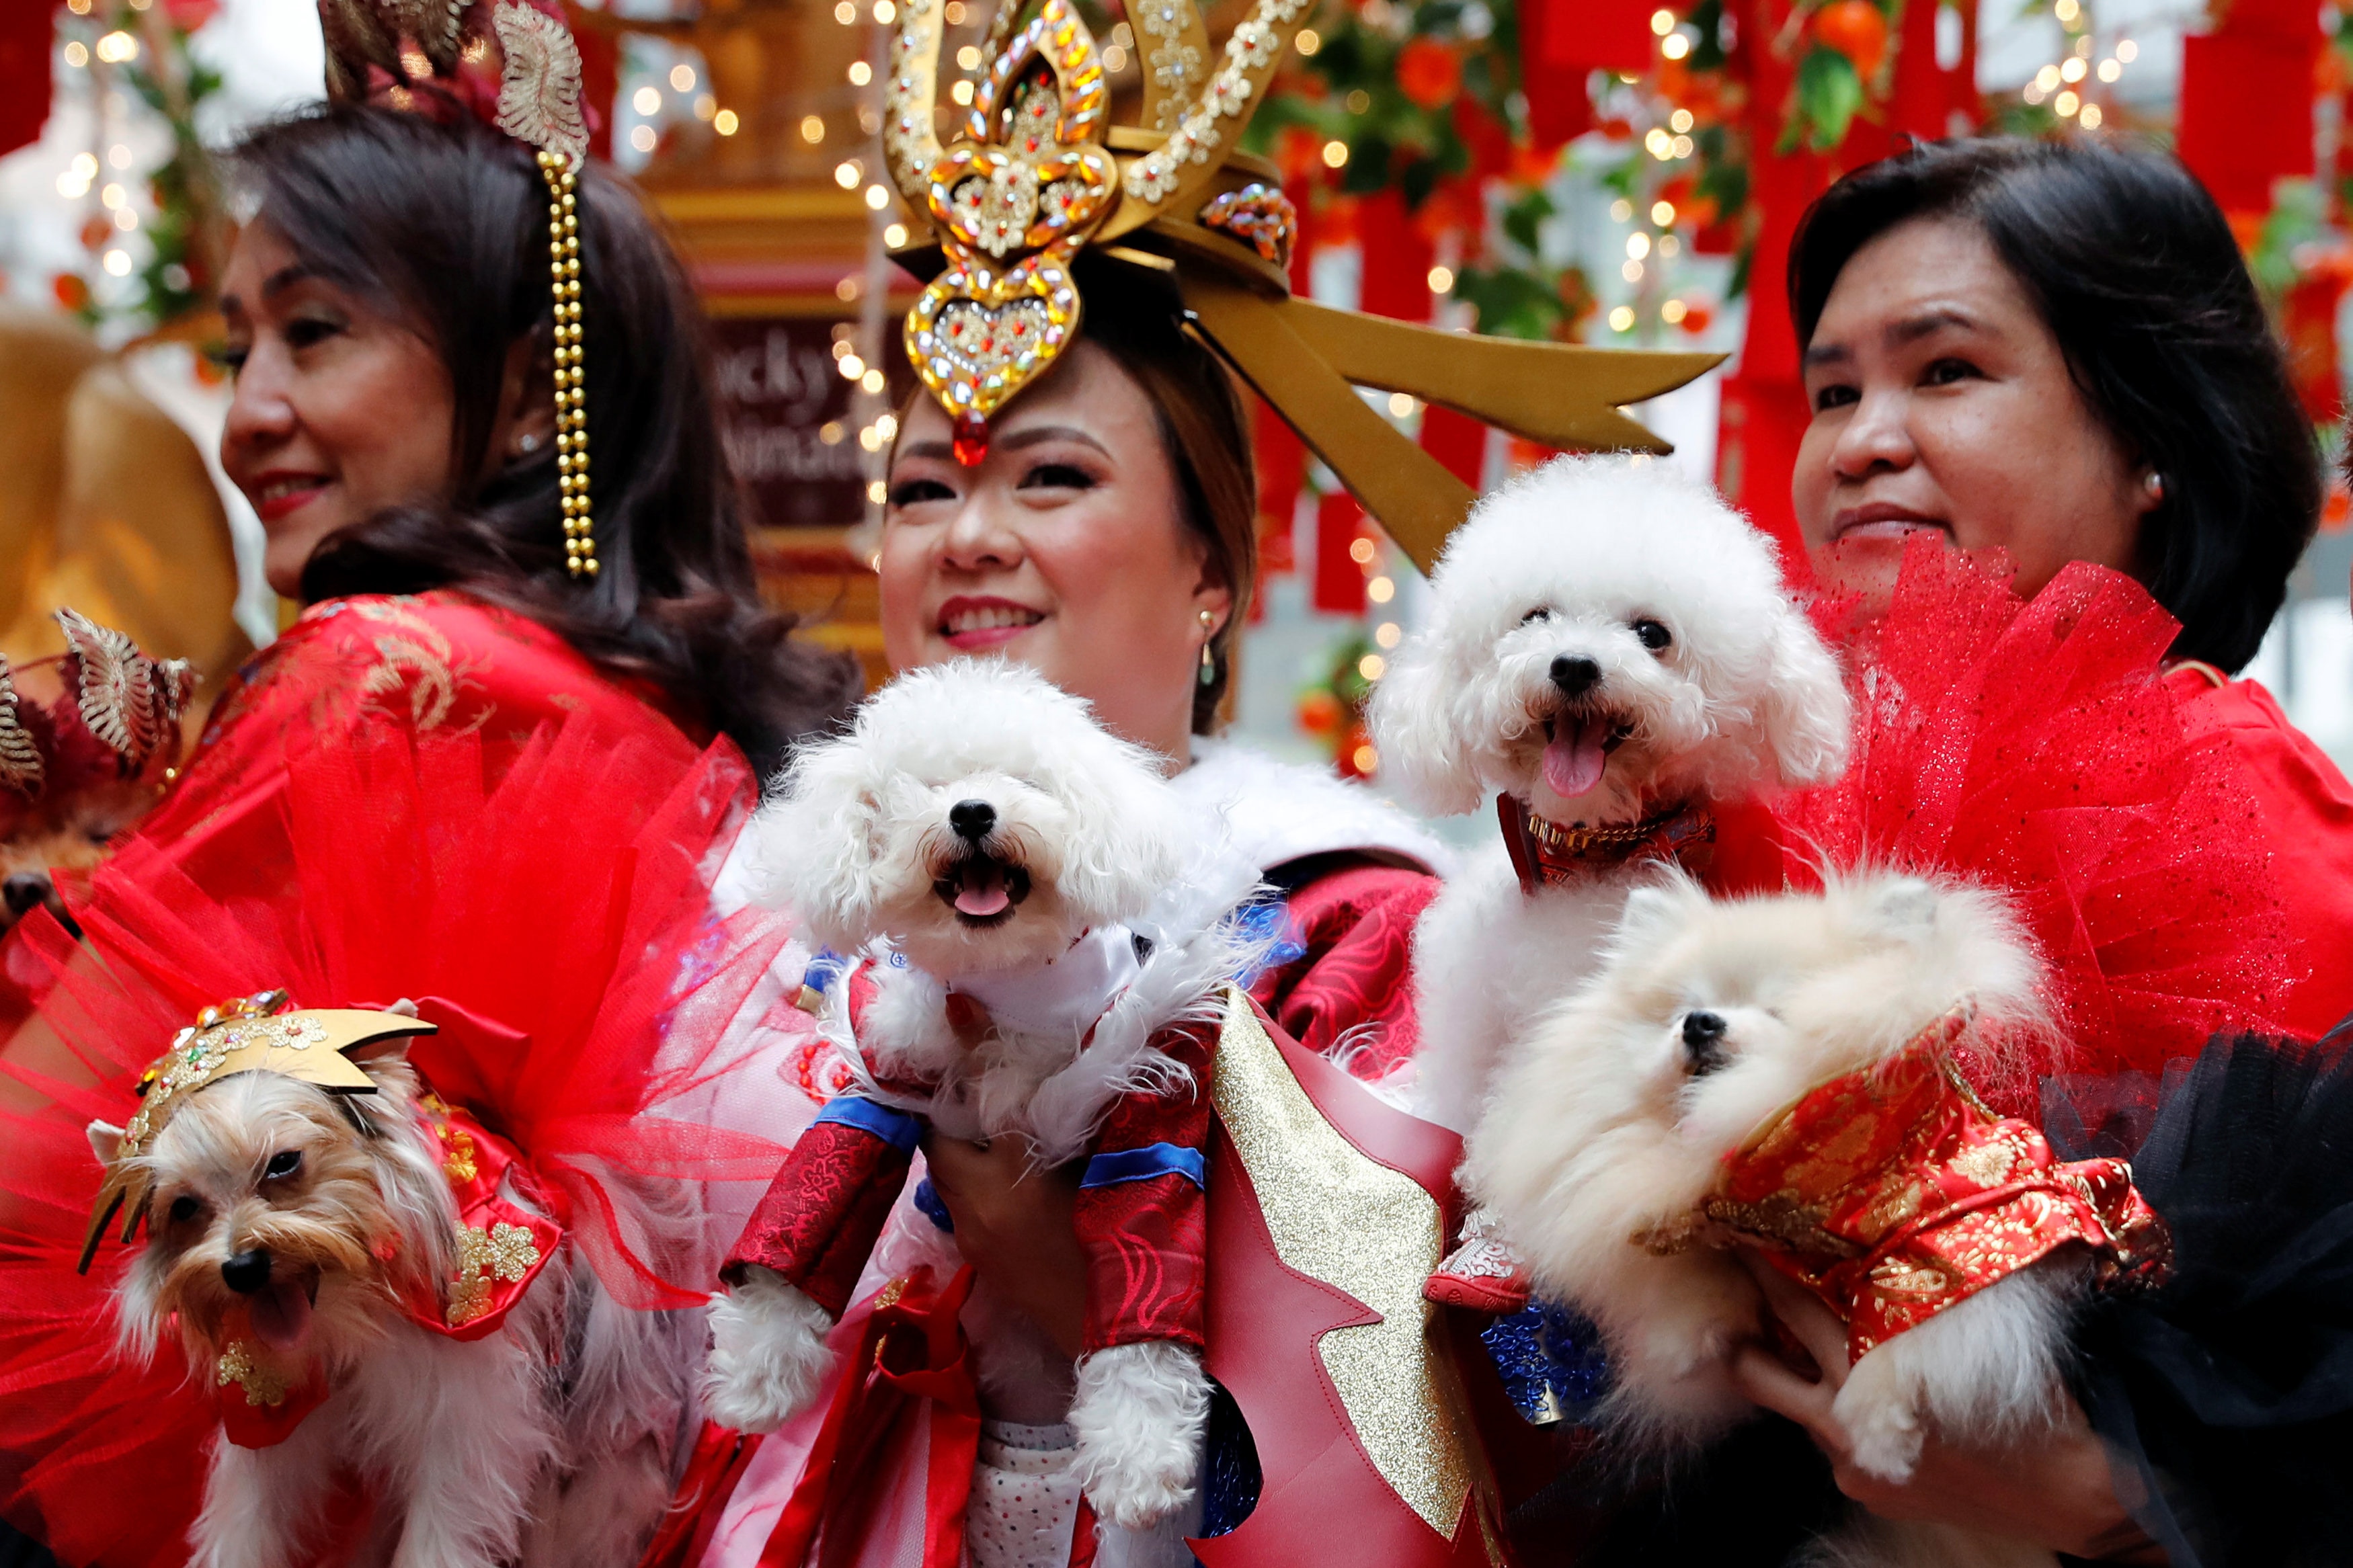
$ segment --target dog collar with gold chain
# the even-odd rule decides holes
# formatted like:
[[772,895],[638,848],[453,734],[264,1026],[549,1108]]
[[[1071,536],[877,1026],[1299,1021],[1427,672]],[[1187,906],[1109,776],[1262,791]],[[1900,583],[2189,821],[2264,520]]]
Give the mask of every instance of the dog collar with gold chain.
[[1605,870],[1638,859],[1672,860],[1694,872],[1702,870],[1704,853],[1715,841],[1716,826],[1713,815],[1700,806],[1677,806],[1630,824],[1565,828],[1544,819],[1511,795],[1500,795],[1496,803],[1504,839],[1525,895],[1533,896],[1540,887],[1582,885]]

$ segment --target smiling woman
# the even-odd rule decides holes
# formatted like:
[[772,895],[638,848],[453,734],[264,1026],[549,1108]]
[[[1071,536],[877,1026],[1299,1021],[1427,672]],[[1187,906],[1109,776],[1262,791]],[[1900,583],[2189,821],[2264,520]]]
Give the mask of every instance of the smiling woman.
[[[2262,819],[2263,845],[2294,934],[2287,959],[2295,980],[2278,1021],[2313,1038],[2353,1010],[2353,787],[2255,683],[2229,678],[2255,655],[2317,521],[2322,485],[2313,434],[2227,222],[2195,181],[2172,159],[2094,143],[1989,140],[1923,144],[1843,178],[1809,213],[1792,247],[1788,280],[1812,414],[1791,486],[1816,577],[1872,602],[1892,589],[1909,536],[1929,530],[1955,548],[2006,557],[2021,594],[2036,595],[2072,562],[2129,574],[2180,624],[2165,670],[2193,748],[2235,752]],[[1857,1469],[1831,1405],[1845,1373],[1836,1322],[1810,1300],[1776,1305],[1827,1375],[1793,1372],[1760,1348],[1743,1352],[1744,1393],[1801,1426],[1825,1454],[1841,1488],[1883,1516],[1986,1527],[2062,1552],[2119,1561],[2160,1561],[2184,1544],[2166,1510],[2251,1510],[2249,1487],[2186,1470],[2156,1475],[2134,1421],[2201,1427],[2189,1405],[2061,1409],[2034,1435],[1997,1452],[1934,1443],[1911,1481],[1898,1487]],[[2303,1441],[2284,1411],[2249,1392],[2259,1379],[2233,1385],[2232,1429],[2203,1432],[2218,1445]],[[2155,1091],[2127,1076],[2048,1080],[2113,1106],[2145,1103]],[[2313,1329],[2297,1307],[2269,1320],[2290,1341]],[[2298,1286],[2274,1284],[2268,1300],[2297,1300]],[[2253,1111],[2232,1138],[2262,1135]]]

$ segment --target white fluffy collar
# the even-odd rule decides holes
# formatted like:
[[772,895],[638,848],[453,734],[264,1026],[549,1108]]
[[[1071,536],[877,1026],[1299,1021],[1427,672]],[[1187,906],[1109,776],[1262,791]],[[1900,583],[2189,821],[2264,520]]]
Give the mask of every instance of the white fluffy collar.
[[1442,876],[1451,868],[1452,856],[1432,834],[1398,807],[1360,784],[1342,780],[1324,769],[1282,762],[1255,749],[1227,740],[1194,737],[1192,765],[1172,781],[1179,791],[1219,814],[1225,825],[1229,847],[1262,871],[1308,856],[1349,850],[1386,853]]

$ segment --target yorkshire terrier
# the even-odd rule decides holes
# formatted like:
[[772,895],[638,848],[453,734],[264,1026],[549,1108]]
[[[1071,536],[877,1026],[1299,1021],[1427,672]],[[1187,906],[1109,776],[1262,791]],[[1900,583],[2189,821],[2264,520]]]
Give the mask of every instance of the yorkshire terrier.
[[[544,1219],[523,1167],[510,1165],[494,1194],[482,1185],[491,1140],[430,1096],[406,1060],[408,1041],[384,1030],[429,1031],[396,1015],[290,1015],[269,1024],[320,1016],[384,1020],[342,1063],[227,1072],[186,1084],[152,1132],[145,1123],[171,1085],[174,1056],[160,1063],[130,1130],[93,1122],[89,1138],[130,1221],[148,1230],[116,1293],[121,1342],[132,1356],[150,1360],[171,1340],[223,1411],[190,1558],[200,1568],[292,1568],[332,1546],[353,1563],[405,1568],[627,1568],[668,1502],[679,1435],[691,1415],[702,1315],[628,1310],[606,1295],[586,1261]],[[343,1482],[355,1480],[374,1505],[364,1540],[333,1542],[328,1504]],[[458,1194],[460,1175],[512,1221],[467,1227]],[[213,1029],[244,1027],[275,1005],[259,998]],[[203,1047],[207,1030],[196,1029],[174,1051]]]

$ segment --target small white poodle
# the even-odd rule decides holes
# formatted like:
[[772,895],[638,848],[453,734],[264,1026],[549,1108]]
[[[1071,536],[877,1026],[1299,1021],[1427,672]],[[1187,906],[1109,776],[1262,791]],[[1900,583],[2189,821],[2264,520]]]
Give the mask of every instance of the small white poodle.
[[[1888,874],[1831,880],[1824,892],[1715,901],[1689,877],[1665,869],[1631,894],[1600,970],[1511,1049],[1464,1159],[1464,1183],[1529,1268],[1537,1291],[1590,1315],[1603,1336],[1614,1384],[1601,1417],[1630,1454],[1671,1455],[1698,1447],[1755,1413],[1729,1377],[1734,1351],[1760,1335],[1761,1292],[1728,1248],[1734,1239],[1838,1258],[1852,1243],[1824,1234],[1818,1194],[1787,1188],[1757,1204],[1725,1198],[1727,1161],[1758,1152],[1819,1174],[1873,1135],[1868,1113],[1840,1119],[1823,1145],[1793,1139],[1788,1113],[1812,1089],[1887,1064],[1940,1029],[1995,1053],[2047,1029],[2035,991],[2040,969],[2004,905],[1983,891]],[[2059,1415],[2066,1327],[2089,1278],[2085,1248],[2069,1245],[1878,1342],[1855,1362],[1832,1407],[1861,1468],[1898,1482],[1909,1479],[1929,1428],[1982,1444],[2015,1438]],[[1857,1521],[1817,1546],[1814,1561],[1845,1563],[2051,1563],[2047,1552],[1940,1527]],[[1877,1169],[1888,1190],[1933,1178],[1900,1163]],[[1951,1163],[1987,1177],[1984,1144]],[[1870,1288],[1902,1292],[1892,1267],[1873,1270]]]
[[[1252,891],[1256,870],[1219,851],[1219,836],[1161,775],[1158,758],[1101,730],[1082,702],[1015,663],[968,660],[905,673],[863,705],[849,735],[804,749],[759,822],[773,901],[797,911],[817,939],[856,963],[827,993],[820,1020],[857,1088],[829,1108],[796,1151],[747,1236],[779,1214],[809,1247],[776,1253],[740,1247],[712,1318],[715,1347],[707,1393],[715,1417],[742,1430],[770,1430],[809,1403],[830,1360],[824,1340],[875,1239],[881,1207],[840,1203],[846,1159],[850,1187],[898,1190],[919,1121],[960,1139],[1026,1138],[1041,1167],[1091,1156],[1079,1213],[1082,1247],[1113,1242],[1090,1234],[1088,1196],[1098,1182],[1162,1181],[1176,1205],[1198,1204],[1205,1165],[1184,1156],[1207,1135],[1207,1053],[1223,986],[1248,956],[1223,914]],[[1090,1302],[1090,1351],[1075,1366],[1075,1471],[1098,1518],[1126,1530],[1150,1529],[1189,1500],[1199,1468],[1208,1392],[1197,1342],[1120,1326],[1120,1304]],[[1001,1313],[966,1313],[982,1368],[1027,1352],[988,1344]],[[903,1118],[903,1149],[887,1150],[893,1117]]]
[[1451,541],[1431,579],[1432,616],[1398,650],[1374,697],[1370,717],[1382,765],[1414,805],[1435,815],[1466,814],[1498,795],[1504,837],[1451,882],[1425,913],[1415,937],[1421,1047],[1415,1093],[1419,1113],[1461,1132],[1475,1121],[1498,1051],[1541,1007],[1570,990],[1587,972],[1644,865],[1704,847],[1715,832],[1711,808],[1837,776],[1847,755],[1851,710],[1838,665],[1780,583],[1773,544],[1707,489],[1642,457],[1561,458],[1485,498]]

